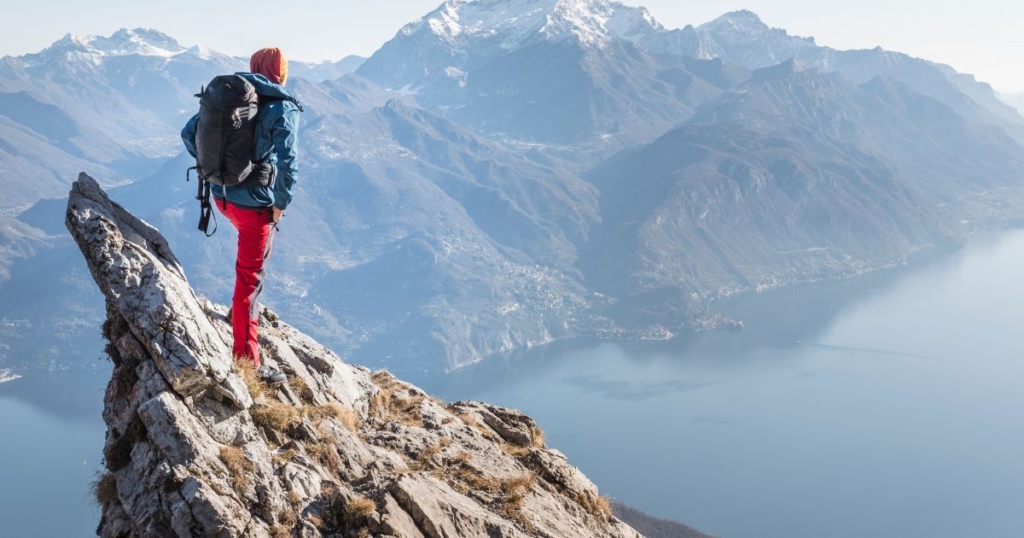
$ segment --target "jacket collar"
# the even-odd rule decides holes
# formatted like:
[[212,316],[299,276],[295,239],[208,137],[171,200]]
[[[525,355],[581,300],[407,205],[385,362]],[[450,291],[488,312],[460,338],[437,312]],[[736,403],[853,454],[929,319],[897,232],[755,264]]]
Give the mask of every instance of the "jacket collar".
[[244,78],[253,85],[258,95],[261,96],[292,101],[298,103],[297,99],[293,96],[282,86],[271,82],[265,77],[259,74],[244,72],[235,73]]

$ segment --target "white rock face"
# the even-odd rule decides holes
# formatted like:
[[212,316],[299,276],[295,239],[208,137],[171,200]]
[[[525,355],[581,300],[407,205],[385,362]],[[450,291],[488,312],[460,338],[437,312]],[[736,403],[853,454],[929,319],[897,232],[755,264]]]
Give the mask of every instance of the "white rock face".
[[537,425],[520,412],[479,403],[444,404],[387,374],[345,364],[341,359],[265,310],[261,316],[261,340],[267,359],[289,375],[289,383],[275,391],[232,367],[225,309],[197,299],[162,235],[109,200],[93,179],[82,173],[69,198],[66,221],[107,301],[108,318],[104,326],[114,370],[105,395],[104,418],[108,426],[104,455],[107,472],[95,488],[104,513],[97,532],[104,537],[292,536],[503,537],[641,537],[637,532],[615,518],[594,485],[559,453],[545,447]]

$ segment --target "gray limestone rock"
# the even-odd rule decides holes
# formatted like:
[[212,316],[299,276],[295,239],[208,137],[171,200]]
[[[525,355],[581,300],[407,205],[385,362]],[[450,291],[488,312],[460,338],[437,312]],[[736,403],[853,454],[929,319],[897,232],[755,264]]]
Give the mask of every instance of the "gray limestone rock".
[[159,232],[110,200],[93,179],[82,173],[69,198],[66,223],[85,256],[94,279],[106,297],[108,318],[103,328],[114,370],[104,398],[104,419],[108,427],[104,456],[107,472],[96,489],[103,513],[97,534],[112,538],[162,536],[172,537],[369,536],[410,538],[499,537],[639,537],[635,531],[614,518],[594,485],[556,451],[546,448],[534,421],[517,411],[469,401],[448,406],[388,374],[350,365],[264,308],[261,314],[261,338],[268,360],[289,374],[289,383],[278,389],[268,388],[231,361],[230,331],[223,307],[198,300],[168,245]]

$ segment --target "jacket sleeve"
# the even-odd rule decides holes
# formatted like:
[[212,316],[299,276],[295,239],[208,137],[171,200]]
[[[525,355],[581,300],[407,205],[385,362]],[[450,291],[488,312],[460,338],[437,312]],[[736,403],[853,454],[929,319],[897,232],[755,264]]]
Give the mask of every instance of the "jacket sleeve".
[[287,107],[284,114],[276,120],[271,131],[274,149],[277,159],[277,176],[273,189],[275,207],[282,210],[286,209],[292,198],[298,174],[298,160],[297,135],[299,124],[299,110],[294,107]]
[[186,124],[181,133],[181,137],[184,144],[185,148],[192,157],[196,157],[196,146],[195,141],[197,126],[199,115],[195,114]]

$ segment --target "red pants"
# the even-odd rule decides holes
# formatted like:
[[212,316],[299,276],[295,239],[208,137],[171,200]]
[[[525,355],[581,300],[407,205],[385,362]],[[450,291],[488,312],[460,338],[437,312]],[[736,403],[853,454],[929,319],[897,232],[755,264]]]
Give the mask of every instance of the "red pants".
[[271,222],[272,216],[270,208],[258,209],[245,208],[219,199],[214,202],[223,215],[234,225],[238,232],[238,242],[236,264],[236,279],[232,304],[233,353],[236,358],[249,360],[260,366],[260,350],[257,339],[258,317],[258,297],[262,291],[265,267],[271,251],[276,226]]

